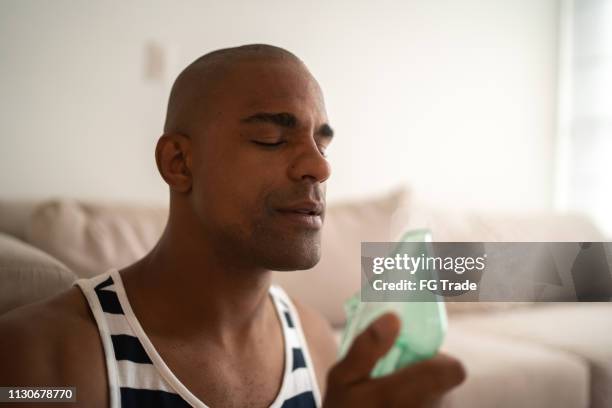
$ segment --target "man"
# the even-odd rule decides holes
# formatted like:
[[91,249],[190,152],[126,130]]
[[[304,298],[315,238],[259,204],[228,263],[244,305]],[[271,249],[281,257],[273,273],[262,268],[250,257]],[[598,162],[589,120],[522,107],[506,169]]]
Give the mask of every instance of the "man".
[[384,315],[358,338],[346,357],[335,365],[336,347],[329,326],[317,313],[290,300],[280,288],[270,286],[270,270],[308,269],[317,263],[321,254],[320,233],[325,207],[325,183],[331,172],[324,154],[333,136],[320,88],[302,62],[288,51],[268,45],[252,45],[215,51],[198,59],[179,75],[171,92],[164,132],[157,144],[156,163],[171,192],[168,225],[155,248],[140,261],[120,271],[109,271],[49,300],[15,310],[0,319],[1,356],[0,386],[77,386],[77,406],[90,407],[120,406],[301,407],[322,405],[329,407],[381,406],[426,407],[464,379],[462,364],[449,357],[439,356],[380,379],[368,378],[374,363],[391,347],[400,327],[396,316]]

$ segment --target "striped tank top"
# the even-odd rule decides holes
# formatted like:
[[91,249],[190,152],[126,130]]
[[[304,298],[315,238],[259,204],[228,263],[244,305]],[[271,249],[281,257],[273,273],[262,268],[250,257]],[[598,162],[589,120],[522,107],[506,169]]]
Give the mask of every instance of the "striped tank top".
[[[134,314],[128,301],[121,277],[117,270],[113,269],[106,273],[87,279],[79,279],[75,283],[85,295],[98,327],[104,350],[109,388],[110,408],[155,407],[191,407],[206,408],[208,407],[188,390],[175,376],[156,351]],[[284,374],[280,391],[270,408],[306,408],[319,407],[321,399],[310,357],[297,313],[290,299],[280,287],[272,285],[269,291],[281,323],[284,340]]]

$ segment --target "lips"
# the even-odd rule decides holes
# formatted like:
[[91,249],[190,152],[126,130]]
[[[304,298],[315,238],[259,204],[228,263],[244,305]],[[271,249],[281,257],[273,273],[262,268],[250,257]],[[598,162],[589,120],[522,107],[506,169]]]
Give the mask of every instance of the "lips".
[[323,219],[324,206],[321,202],[313,201],[305,201],[303,202],[297,203],[283,207],[278,210],[279,214],[286,220],[295,224],[301,225],[309,228],[318,229],[322,227]]
[[313,201],[303,201],[305,202],[298,203],[284,207],[279,210],[281,212],[292,212],[309,215],[321,215],[323,211],[324,206],[321,202]]

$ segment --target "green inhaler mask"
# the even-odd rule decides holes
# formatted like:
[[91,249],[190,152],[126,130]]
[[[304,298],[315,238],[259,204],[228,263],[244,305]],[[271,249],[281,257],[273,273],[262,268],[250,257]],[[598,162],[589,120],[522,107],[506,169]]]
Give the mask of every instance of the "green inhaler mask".
[[[400,318],[401,328],[393,346],[377,363],[371,373],[372,377],[380,377],[391,373],[407,365],[433,357],[437,352],[443,341],[447,328],[447,320],[445,306],[441,296],[427,291],[419,291],[418,301],[411,301],[409,296],[417,296],[407,291],[405,302],[362,302],[359,292],[345,303],[347,322],[341,339],[339,358],[344,357],[352,344],[353,340],[375,320],[384,313],[393,312]],[[414,253],[408,253],[408,256],[418,257],[422,255],[432,256],[430,249],[431,233],[427,230],[413,230],[403,234],[391,257],[399,253],[403,254],[407,253],[407,248]],[[423,275],[417,272],[414,279]],[[411,243],[404,247],[401,243]]]

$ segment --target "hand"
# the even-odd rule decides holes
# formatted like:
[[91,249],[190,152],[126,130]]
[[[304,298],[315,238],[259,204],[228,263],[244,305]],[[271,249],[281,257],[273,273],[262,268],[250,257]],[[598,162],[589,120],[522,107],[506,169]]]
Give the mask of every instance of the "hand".
[[392,346],[400,328],[400,322],[397,316],[391,313],[387,313],[376,320],[362,333],[356,338],[345,358],[332,367],[327,377],[327,391],[323,404],[323,408],[360,407],[385,407],[422,408],[432,406],[438,402],[441,396],[464,381],[466,375],[462,364],[457,360],[447,355],[439,354],[430,359],[413,364],[384,377],[370,379],[370,373],[376,363]]

